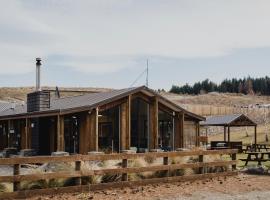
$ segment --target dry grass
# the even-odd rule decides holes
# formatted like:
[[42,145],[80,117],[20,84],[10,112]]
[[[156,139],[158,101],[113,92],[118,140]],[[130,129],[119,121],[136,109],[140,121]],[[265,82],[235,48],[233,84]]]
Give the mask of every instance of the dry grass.
[[[248,138],[246,134],[246,129],[244,128],[237,129],[231,128],[231,141],[242,141],[244,145],[254,143],[254,128],[249,128],[248,131]],[[257,131],[257,142],[259,143],[266,144],[270,145],[270,144],[269,140],[268,143],[265,138],[265,127],[263,126],[258,126]],[[219,134],[209,136],[209,141],[223,141],[224,135],[223,133],[219,133]],[[269,133],[268,132],[270,138],[270,131]]]
[[242,105],[257,104],[269,104],[270,102],[270,98],[269,96],[245,95],[240,94],[224,93],[218,93],[214,92],[212,93],[205,94],[199,95],[181,95],[169,93],[162,93],[162,95],[175,102],[179,104],[186,104],[205,105],[226,106],[232,106],[236,105],[240,106]]

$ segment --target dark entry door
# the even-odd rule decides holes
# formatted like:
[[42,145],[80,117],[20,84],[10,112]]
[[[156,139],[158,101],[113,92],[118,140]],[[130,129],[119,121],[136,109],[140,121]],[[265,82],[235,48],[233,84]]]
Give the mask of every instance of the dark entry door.
[[73,116],[65,119],[65,123],[64,127],[65,127],[64,133],[65,137],[65,151],[71,153],[78,153],[79,151],[79,125],[78,118],[75,116]]

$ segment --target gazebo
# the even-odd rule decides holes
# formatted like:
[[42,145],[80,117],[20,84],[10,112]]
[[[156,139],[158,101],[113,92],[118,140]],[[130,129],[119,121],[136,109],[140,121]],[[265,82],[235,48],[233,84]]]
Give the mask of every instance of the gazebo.
[[257,144],[257,124],[245,115],[243,114],[234,114],[230,115],[225,115],[213,116],[206,118],[206,121],[201,122],[200,125],[203,126],[220,126],[224,127],[224,142],[228,143],[231,147],[231,139],[230,141],[231,129],[233,127],[254,127],[254,138],[255,136],[254,142],[256,146]]

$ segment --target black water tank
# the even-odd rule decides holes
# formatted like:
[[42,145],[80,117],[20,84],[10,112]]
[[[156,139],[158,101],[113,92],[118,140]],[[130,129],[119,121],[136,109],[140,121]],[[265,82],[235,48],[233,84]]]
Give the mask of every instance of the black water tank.
[[50,108],[50,92],[48,91],[35,91],[35,92],[27,94],[27,112],[31,112],[40,111],[46,110]]

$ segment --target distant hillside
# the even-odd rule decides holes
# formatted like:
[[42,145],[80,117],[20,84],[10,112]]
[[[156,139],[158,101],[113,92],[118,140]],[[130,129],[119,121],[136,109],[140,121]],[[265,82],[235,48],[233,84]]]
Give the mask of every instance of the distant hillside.
[[[245,95],[241,94],[226,93],[222,93],[212,92],[207,94],[197,95],[183,95],[165,92],[161,92],[160,94],[165,97],[171,100],[180,105],[201,105],[224,106],[246,106],[252,104],[270,104],[270,96]],[[0,100],[9,101],[25,101],[27,93],[33,92],[35,88],[33,87],[0,87]],[[85,93],[100,92],[110,91],[113,89],[106,88],[82,87],[59,87],[61,97],[62,96],[71,96],[80,95]],[[50,90],[53,96],[54,95],[55,87],[43,87],[44,90]]]
[[184,95],[171,93],[167,93],[163,92],[162,95],[173,101],[174,101],[179,104],[190,104],[203,105],[224,106],[247,106],[253,104],[270,104],[270,96],[247,95],[242,94],[230,93],[222,93],[212,92],[207,94],[195,95]]
[[241,94],[221,93],[213,92],[208,94],[198,95],[181,95],[170,93],[163,93],[161,94],[177,104],[185,108],[190,111],[203,116],[220,115],[233,114],[237,114],[241,113],[246,115],[255,121],[259,124],[270,124],[270,107],[267,106],[270,105],[270,96],[246,95]]

